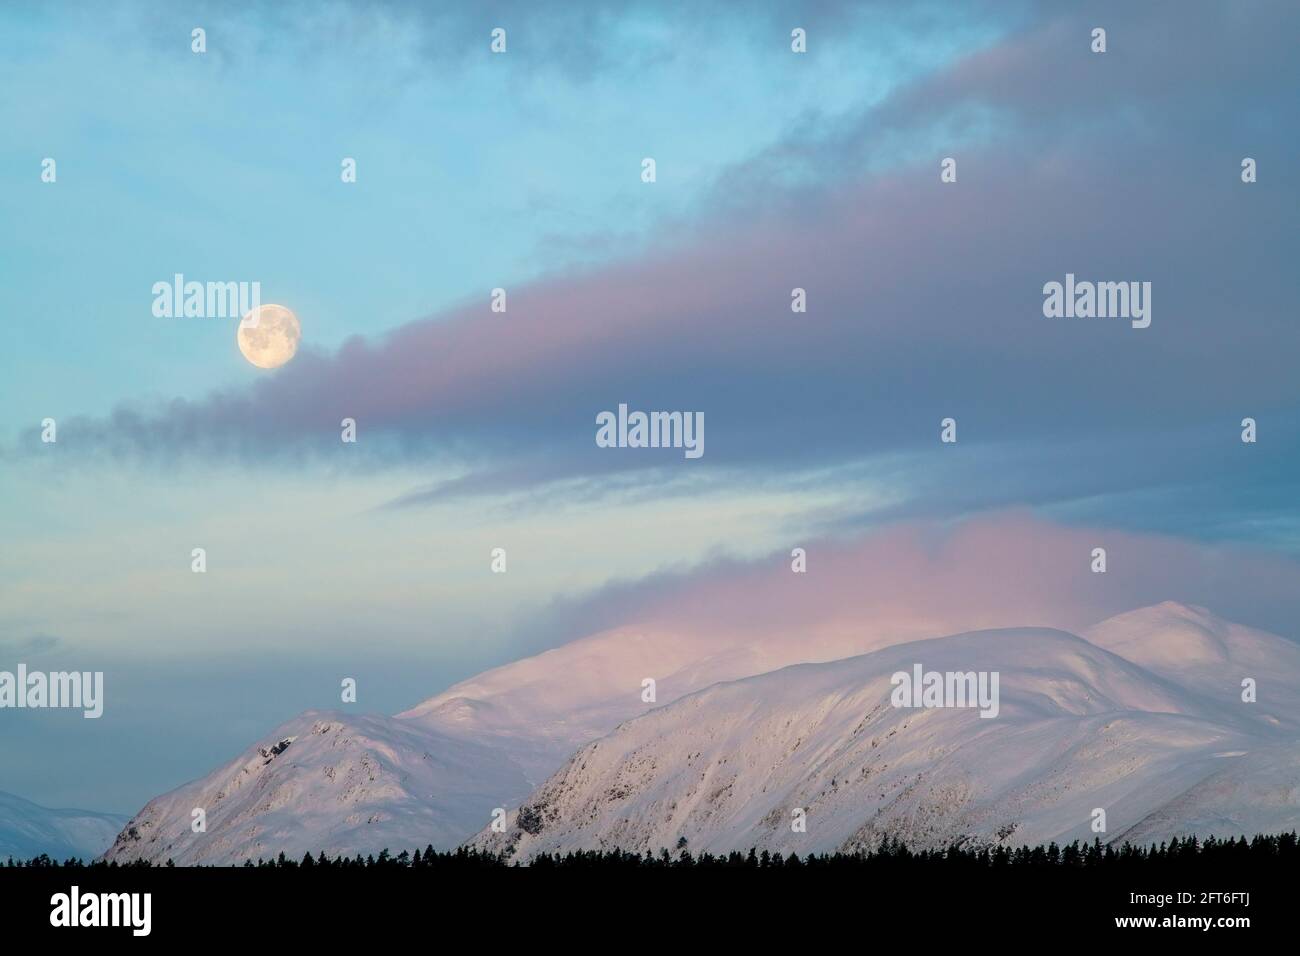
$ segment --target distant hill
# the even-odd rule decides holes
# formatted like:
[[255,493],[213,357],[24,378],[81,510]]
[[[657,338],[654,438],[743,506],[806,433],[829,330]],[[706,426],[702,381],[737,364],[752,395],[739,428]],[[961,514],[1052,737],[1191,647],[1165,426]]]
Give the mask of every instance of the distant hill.
[[0,790],[0,863],[11,858],[27,859],[44,854],[61,861],[73,857],[91,859],[101,854],[111,845],[128,818],[122,815],[75,809],[50,809]]

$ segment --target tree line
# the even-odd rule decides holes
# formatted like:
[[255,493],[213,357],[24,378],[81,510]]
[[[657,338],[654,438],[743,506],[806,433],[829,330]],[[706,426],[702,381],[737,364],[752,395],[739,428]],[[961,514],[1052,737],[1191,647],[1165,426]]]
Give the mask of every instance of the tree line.
[[[664,847],[658,853],[617,850],[573,851],[562,854],[543,853],[532,858],[528,866],[535,869],[842,869],[896,871],[901,869],[939,872],[1009,870],[1024,873],[1041,870],[1101,870],[1110,872],[1167,867],[1206,869],[1294,867],[1300,863],[1300,844],[1295,831],[1280,834],[1221,839],[1189,837],[1150,845],[1086,843],[1025,847],[954,846],[943,849],[912,850],[899,840],[885,837],[874,850],[800,855],[756,850],[692,854],[683,837],[673,852]],[[520,866],[505,855],[465,847],[440,852],[429,845],[422,851],[345,856],[306,853],[300,861],[281,854],[274,858],[245,861],[243,868],[268,869],[341,870],[380,869],[493,870]],[[172,860],[159,864],[143,861],[124,863],[68,859],[61,862],[43,854],[28,860],[9,859],[4,868],[118,869],[174,867]]]

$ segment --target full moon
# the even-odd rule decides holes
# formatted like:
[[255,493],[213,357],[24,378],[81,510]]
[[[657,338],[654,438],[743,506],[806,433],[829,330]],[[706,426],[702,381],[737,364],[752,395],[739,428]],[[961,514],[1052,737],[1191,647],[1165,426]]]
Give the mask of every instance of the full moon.
[[300,322],[291,310],[281,305],[265,304],[248,313],[240,323],[237,333],[238,347],[247,361],[258,368],[269,369],[278,368],[294,358],[301,335]]

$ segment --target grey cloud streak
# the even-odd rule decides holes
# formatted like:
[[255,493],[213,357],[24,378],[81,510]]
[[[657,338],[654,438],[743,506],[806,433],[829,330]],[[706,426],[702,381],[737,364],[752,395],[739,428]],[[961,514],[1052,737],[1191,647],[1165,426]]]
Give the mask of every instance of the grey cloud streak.
[[[1199,511],[1255,477],[1265,489],[1252,514],[1271,513],[1294,487],[1299,447],[1294,383],[1297,191],[1283,164],[1295,155],[1294,100],[1300,74],[1284,38],[1299,16],[1282,6],[1143,8],[1115,5],[1079,14],[1042,14],[1019,34],[901,92],[848,127],[822,129],[757,158],[718,184],[745,201],[720,196],[709,212],[663,237],[656,251],[642,258],[510,289],[510,312],[493,316],[485,302],[409,324],[378,340],[351,340],[333,355],[307,355],[255,388],[61,425],[61,440],[128,457],[231,456],[272,463],[306,451],[332,455],[341,417],[357,418],[372,460],[456,461],[469,475],[452,483],[414,490],[403,505],[677,466],[771,475],[902,454],[922,473],[936,451],[948,452],[962,490],[918,495],[914,508],[943,510],[945,496],[970,509],[1008,503],[1006,489],[1042,502],[1200,482]],[[708,421],[708,452],[699,463],[682,464],[678,455],[596,449],[594,415],[621,402],[640,408],[702,410]],[[1041,286],[1070,272],[1082,279],[1152,282],[1152,328],[1134,331],[1125,320],[1043,318]],[[926,136],[953,117],[965,137],[928,160],[868,173],[884,133]],[[1243,415],[1259,417],[1271,464],[1263,473],[1220,466]],[[998,480],[969,465],[978,449],[1018,470]],[[1087,23],[1107,25],[1111,53],[1087,53]],[[938,449],[938,419],[958,418],[960,446]],[[1244,154],[1260,160],[1261,182],[1243,186],[1236,166]],[[974,117],[991,108],[996,132],[990,143],[976,135]],[[958,157],[958,183],[939,184],[938,158]],[[790,289],[808,289],[809,314],[789,312]],[[779,187],[784,172],[802,167],[804,186]],[[1115,464],[1092,482],[1071,468]],[[1186,452],[1193,431],[1204,458]]]

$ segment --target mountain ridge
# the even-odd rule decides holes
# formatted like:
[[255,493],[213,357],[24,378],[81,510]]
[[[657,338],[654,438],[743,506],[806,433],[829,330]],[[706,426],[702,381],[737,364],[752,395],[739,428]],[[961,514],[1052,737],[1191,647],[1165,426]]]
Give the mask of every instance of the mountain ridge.
[[[866,658],[929,665],[949,655],[943,648],[965,647],[984,669],[1022,671],[1038,647],[1052,646],[1053,659],[1040,667],[1031,689],[1011,687],[1004,718],[948,727],[949,739],[928,745],[946,755],[995,726],[1069,719],[1077,726],[1053,743],[1098,770],[1088,748],[1105,739],[1129,760],[1161,766],[1170,801],[1202,784],[1194,803],[1206,815],[1227,813],[1223,788],[1179,771],[1179,746],[1187,768],[1210,756],[1204,750],[1232,751],[1275,746],[1277,738],[1299,726],[1300,704],[1274,689],[1293,677],[1300,685],[1300,648],[1280,638],[1220,620],[1204,609],[1167,603],[1111,617],[1080,634],[1042,627],[989,629],[894,642],[885,627],[863,627],[861,634],[807,640],[796,634],[762,649],[739,647],[729,635],[696,648],[682,635],[669,639],[657,670],[652,632],[634,628],[612,629],[480,674],[390,718],[312,711],[294,718],[210,774],[150,801],[132,820],[106,855],[107,859],[231,863],[285,851],[291,857],[326,849],[332,855],[421,846],[504,845],[488,827],[499,809],[517,830],[520,812],[590,747],[604,746],[676,707],[678,713],[759,685],[768,703],[783,700],[797,714],[799,698],[816,697],[819,672],[830,686]],[[1267,705],[1244,713],[1226,679],[1222,654],[1194,668],[1177,659],[1176,648],[1186,629],[1228,634],[1224,654],[1241,656],[1252,667],[1268,658]],[[925,773],[926,785],[969,795],[979,791],[979,772],[951,760],[947,780]],[[889,700],[887,675],[873,674],[873,698],[853,698],[866,714]],[[314,738],[318,721],[337,723],[346,760]],[[1159,806],[1145,806],[1124,817],[1125,827],[1157,826]],[[659,673],[657,702],[641,701],[641,679]],[[192,833],[189,814],[199,805],[207,808],[208,832]],[[903,822],[902,830],[921,840],[948,831]],[[624,827],[610,831],[642,842],[667,835]],[[301,737],[265,764],[261,751],[290,736]],[[344,772],[364,775],[351,790],[338,788],[337,776]],[[241,773],[247,795],[234,799],[226,790]],[[748,725],[743,724],[730,747],[743,755]],[[908,724],[911,729],[948,726],[948,717]],[[1142,754],[1134,742],[1145,733],[1158,743]],[[1148,658],[1146,668],[1104,645]],[[779,666],[759,673],[745,672],[759,660]],[[1039,761],[1040,771],[1055,779],[1064,771]],[[952,668],[967,671],[970,661],[953,659]],[[515,841],[522,853],[538,841]],[[695,722],[706,724],[717,715],[700,714]],[[1148,792],[1165,792],[1153,777]],[[631,634],[627,657],[618,649]],[[724,828],[717,839],[738,837]],[[956,834],[956,820],[943,825]]]
[[44,854],[61,861],[71,858],[90,859],[98,856],[112,844],[115,835],[127,823],[128,817],[118,814],[69,808],[48,808],[13,794],[0,791],[0,862],[10,859],[25,860]]
[[[1110,840],[1118,831],[1148,837],[1171,835],[1185,825],[1171,809],[1181,801],[1199,808],[1199,826],[1222,835],[1248,829],[1287,829],[1300,823],[1300,810],[1260,791],[1235,790],[1235,806],[1214,782],[1239,751],[1262,765],[1280,765],[1294,750],[1295,713],[1281,729],[1242,711],[1252,705],[1208,698],[1200,688],[1188,690],[1074,634],[1050,629],[998,629],[899,645],[841,661],[796,666],[704,689],[628,722],[579,751],[510,817],[507,833],[483,829],[469,845],[526,859],[538,853],[611,848],[655,852],[683,840],[695,851],[721,852],[753,846],[785,853],[854,851],[888,834],[924,847],[954,842],[1051,842],[1093,838],[1092,811],[1108,810]],[[988,722],[964,709],[904,710],[889,706],[890,674],[914,663],[959,671],[1000,669],[1003,713]],[[806,813],[806,833],[796,833],[787,825],[795,808]],[[849,700],[849,715],[827,729],[826,717]],[[1297,773],[1280,775],[1272,790],[1300,785]],[[1288,673],[1300,665],[1300,649],[1288,644]],[[1022,780],[1002,771],[1005,766],[1033,768]],[[1225,686],[1237,689],[1235,675],[1224,673]],[[871,730],[869,747],[859,743],[862,731]]]

